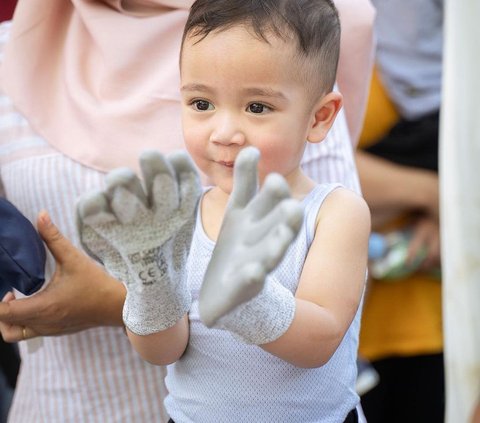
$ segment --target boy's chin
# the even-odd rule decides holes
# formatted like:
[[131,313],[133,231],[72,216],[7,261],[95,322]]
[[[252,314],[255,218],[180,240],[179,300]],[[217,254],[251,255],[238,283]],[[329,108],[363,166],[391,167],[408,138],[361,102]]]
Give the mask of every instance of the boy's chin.
[[220,181],[211,181],[214,183],[210,184],[215,187],[216,191],[220,194],[220,193],[224,194],[228,196],[230,195],[233,189],[233,178],[222,178],[222,180]]

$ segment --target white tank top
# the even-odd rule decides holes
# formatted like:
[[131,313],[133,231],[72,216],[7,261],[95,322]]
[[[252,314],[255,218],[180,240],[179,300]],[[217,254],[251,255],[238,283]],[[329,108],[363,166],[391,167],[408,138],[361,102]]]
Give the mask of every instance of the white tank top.
[[[199,211],[187,267],[193,302],[190,312],[190,338],[187,350],[180,360],[169,366],[166,381],[169,393],[165,402],[168,413],[176,423],[233,423],[260,422],[264,423],[319,422],[343,422],[349,411],[357,406],[359,399],[355,391],[357,345],[360,320],[359,310],[338,349],[326,365],[315,369],[304,369],[296,367],[266,352],[259,347],[238,342],[228,331],[206,328],[199,319],[198,306],[199,290],[215,244],[204,232]],[[303,265],[314,235],[317,214],[325,198],[338,184],[317,185],[302,202],[305,212],[304,222],[298,236],[277,268],[269,275],[292,291],[296,291]]]

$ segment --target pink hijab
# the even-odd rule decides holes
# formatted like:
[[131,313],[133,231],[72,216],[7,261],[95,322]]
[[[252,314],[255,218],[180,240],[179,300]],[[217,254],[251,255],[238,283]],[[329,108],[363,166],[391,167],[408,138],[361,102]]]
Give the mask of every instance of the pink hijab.
[[17,4],[9,41],[6,47],[0,82],[18,110],[26,116],[33,128],[55,148],[82,164],[104,171],[120,166],[136,167],[138,154],[143,149],[160,147],[166,153],[183,147],[180,116],[178,56],[183,28],[193,0],[105,0],[101,1],[67,0],[31,1],[23,0]]
[[[142,150],[155,147],[165,153],[184,147],[181,126],[178,61],[182,32],[192,0],[59,0],[37,1],[20,0],[15,11],[11,33],[0,72],[0,84],[15,106],[28,120],[34,130],[52,146],[69,157],[87,166],[104,171],[123,165],[137,170],[137,157]],[[347,107],[351,102],[350,130],[353,135],[358,130],[363,114],[371,62],[373,8],[368,0],[336,0],[342,19],[349,25],[342,28],[342,50],[338,78]],[[349,82],[342,85],[342,79]]]

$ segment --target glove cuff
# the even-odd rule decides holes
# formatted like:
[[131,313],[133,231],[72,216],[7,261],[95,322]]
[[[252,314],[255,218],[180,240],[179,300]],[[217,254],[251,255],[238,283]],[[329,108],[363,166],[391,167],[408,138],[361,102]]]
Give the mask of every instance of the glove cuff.
[[219,324],[220,328],[228,330],[237,338],[246,343],[260,345],[275,341],[285,333],[292,323],[295,313],[296,302],[294,297],[290,290],[274,280],[267,278],[264,288],[255,298],[239,306],[230,313],[219,320]]
[[127,294],[123,309],[123,320],[126,327],[132,332],[138,335],[148,335],[165,330],[173,326],[189,311],[191,304],[191,296],[187,289],[182,295],[177,295],[170,298],[165,298],[165,293],[159,293],[158,295],[148,294],[140,298],[136,295]]

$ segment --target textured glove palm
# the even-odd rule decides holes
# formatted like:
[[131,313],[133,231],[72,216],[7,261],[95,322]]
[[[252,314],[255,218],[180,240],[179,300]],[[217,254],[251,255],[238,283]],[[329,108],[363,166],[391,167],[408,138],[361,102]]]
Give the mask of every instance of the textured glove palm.
[[201,192],[199,177],[186,153],[176,153],[165,159],[160,153],[150,151],[142,154],[140,161],[145,187],[145,192],[139,180],[130,169],[118,169],[107,174],[107,191],[88,195],[80,199],[77,208],[78,224],[81,240],[87,252],[102,262],[109,272],[126,282],[127,294],[123,310],[123,319],[126,326],[136,334],[145,335],[164,330],[174,325],[190,309],[191,297],[186,283],[185,266],[195,223],[196,209]]

